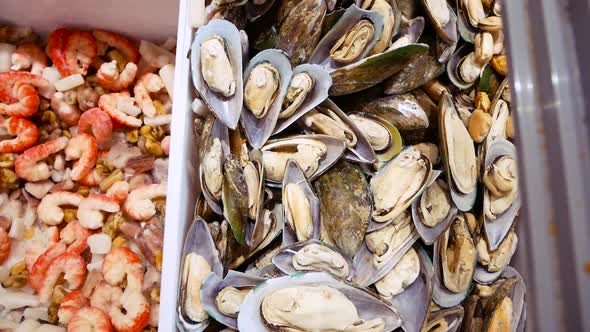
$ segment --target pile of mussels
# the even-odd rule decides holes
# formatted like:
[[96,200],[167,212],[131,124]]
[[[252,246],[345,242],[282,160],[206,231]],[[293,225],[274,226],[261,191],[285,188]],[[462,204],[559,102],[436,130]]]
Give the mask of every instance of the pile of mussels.
[[520,207],[515,146],[510,142],[513,132],[500,0],[370,0],[346,1],[324,0],[243,1],[215,0],[207,6],[207,23],[197,29],[191,51],[192,79],[199,96],[192,104],[200,158],[199,175],[201,193],[184,246],[178,316],[180,330],[301,331],[443,331],[515,331],[524,329],[526,318],[525,285],[517,271],[508,266],[518,242],[514,227]]

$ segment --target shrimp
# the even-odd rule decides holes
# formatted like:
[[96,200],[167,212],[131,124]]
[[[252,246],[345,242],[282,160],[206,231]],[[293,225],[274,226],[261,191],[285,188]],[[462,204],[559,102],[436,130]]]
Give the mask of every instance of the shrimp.
[[85,282],[81,290],[84,296],[89,298],[93,292],[96,287],[101,284],[104,280],[102,273],[97,269],[95,270],[90,270],[87,277]]
[[112,250],[105,256],[102,267],[103,276],[106,282],[114,286],[118,286],[124,279],[126,276],[127,284],[126,290],[141,292],[141,288],[143,283],[144,273],[144,268],[140,258],[137,254],[127,247],[119,247]]
[[49,267],[57,257],[66,252],[66,246],[62,243],[57,243],[50,245],[44,253],[38,257],[33,265],[29,275],[29,284],[34,290],[39,290],[45,278],[46,272]]
[[19,46],[11,56],[12,65],[11,69],[17,71],[23,69],[30,69],[31,74],[41,75],[44,68],[48,66],[47,58],[43,50],[38,46],[34,44],[30,43],[26,43]]
[[4,128],[4,132],[9,135],[17,137],[10,139],[5,139],[0,142],[0,153],[19,153],[24,151],[34,145],[37,141],[39,137],[39,131],[36,125],[27,119],[15,117],[11,117],[7,119],[0,119],[0,128]]
[[78,122],[81,115],[81,112],[75,103],[68,103],[66,100],[66,94],[62,92],[57,92],[52,95],[51,100],[51,107],[57,114],[59,118],[69,126],[75,126]]
[[161,142],[161,147],[162,151],[165,155],[169,155],[170,151],[170,139],[171,139],[169,135],[168,135],[164,137]]
[[0,101],[8,103],[13,103],[19,100],[13,96],[13,91],[14,85],[18,82],[40,88],[40,87],[44,87],[49,86],[49,81],[42,77],[43,76],[33,74],[29,72],[23,72],[11,71],[7,72],[0,72]]
[[135,79],[137,72],[137,65],[132,62],[128,62],[122,72],[119,73],[117,66],[117,62],[114,60],[107,63],[102,64],[97,72],[96,76],[99,84],[103,87],[110,90],[115,91],[119,91],[125,89],[131,85]]
[[104,195],[94,194],[90,194],[88,197],[83,199],[80,204],[77,213],[77,217],[83,227],[90,229],[97,229],[103,226],[104,215],[100,212],[103,211],[110,213],[115,213],[120,211],[120,205],[113,199]]
[[111,47],[118,49],[126,58],[130,62],[137,64],[140,56],[137,47],[130,41],[126,38],[118,34],[109,31],[97,29],[93,31],[93,35],[96,40],[104,43]]
[[148,220],[156,214],[156,209],[154,204],[150,199],[158,198],[166,196],[167,184],[166,182],[161,182],[163,183],[147,185],[131,191],[124,205],[124,209],[130,217],[136,220]]
[[112,310],[118,310],[120,306],[120,300],[123,293],[123,290],[119,287],[111,285],[105,282],[101,282],[98,286],[95,287],[94,291],[90,297],[90,305],[100,309],[109,314]]
[[155,93],[159,91],[165,87],[164,83],[160,76],[156,74],[151,73],[147,73],[140,77],[134,87],[134,93],[136,101],[139,106],[144,114],[149,117],[154,117],[156,114],[156,109],[150,96],[150,93]]
[[91,187],[96,186],[98,186],[106,177],[102,175],[102,174],[98,169],[94,168],[83,178],[78,181],[82,185]]
[[96,139],[96,143],[101,146],[104,146],[111,142],[113,126],[111,118],[99,108],[95,107],[83,113],[78,122],[78,133],[92,133]]
[[34,264],[37,260],[47,249],[51,245],[59,242],[59,231],[56,226],[52,226],[43,231],[38,229],[34,236],[35,236],[31,242],[26,248],[24,261],[28,271],[31,272],[33,268]]
[[73,167],[70,175],[72,180],[77,181],[86,176],[92,169],[95,165],[98,151],[98,146],[94,137],[84,133],[80,133],[69,141],[67,146],[65,149],[66,160],[78,160]]
[[0,264],[1,266],[8,257],[9,257],[11,249],[11,241],[9,237],[7,232],[2,228],[0,228]]
[[47,195],[43,198],[37,208],[37,214],[39,219],[47,225],[58,225],[63,221],[64,213],[60,206],[65,205],[79,206],[83,200],[83,196],[79,195],[80,194],[64,191],[59,191]]
[[106,195],[108,197],[112,198],[116,201],[120,203],[121,203],[127,198],[129,191],[129,183],[126,181],[117,181],[107,190]]
[[91,34],[87,32],[76,31],[69,35],[63,47],[63,51],[68,70],[68,75],[62,75],[63,77],[75,74],[79,74],[86,75],[90,64],[96,59],[98,52],[95,40]]
[[4,103],[0,103],[0,115],[27,117],[33,115],[37,112],[40,102],[39,95],[34,87],[21,82],[18,82],[14,84],[12,95],[16,98],[18,102],[8,104]]
[[71,31],[65,28],[61,28],[54,31],[49,35],[48,40],[48,44],[47,48],[49,56],[61,75],[61,76],[66,77],[70,75],[69,67],[65,59],[64,48],[67,40],[71,34]]
[[148,325],[150,318],[150,305],[144,296],[140,291],[129,291],[126,289],[121,298],[120,302],[122,308],[115,310],[111,310],[109,313],[112,323],[116,330],[120,332],[139,332]]
[[74,290],[65,296],[60,303],[60,306],[57,314],[59,319],[59,322],[65,325],[70,321],[77,311],[89,305],[89,301],[85,298],[79,290]]
[[89,231],[81,225],[79,221],[75,220],[69,223],[61,230],[60,234],[61,242],[68,245],[67,251],[75,253],[80,254],[85,251],[88,246],[87,240],[90,235]]
[[115,122],[124,126],[135,127],[140,127],[142,124],[142,120],[128,114],[133,108],[134,100],[128,94],[120,93],[110,93],[102,95],[99,99],[99,105],[100,109],[107,113]]
[[68,288],[74,290],[79,288],[83,285],[86,274],[86,265],[84,259],[78,254],[67,252],[57,257],[49,267],[47,270],[39,291],[39,297],[40,301],[46,303],[50,298],[54,287],[60,275],[64,274],[63,278],[68,284]]
[[60,137],[58,138],[28,149],[16,158],[15,163],[15,171],[18,177],[30,182],[36,182],[48,179],[52,175],[48,165],[44,162],[42,160],[64,149],[68,143],[68,137]]
[[101,310],[97,308],[91,307],[84,307],[77,311],[70,320],[67,326],[67,332],[111,332],[112,328],[111,324],[109,320],[109,316]]

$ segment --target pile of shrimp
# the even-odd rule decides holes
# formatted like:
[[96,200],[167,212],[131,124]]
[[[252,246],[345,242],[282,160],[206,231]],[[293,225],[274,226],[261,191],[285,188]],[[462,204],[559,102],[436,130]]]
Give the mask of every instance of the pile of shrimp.
[[0,31],[0,331],[157,331],[158,320],[160,280],[172,104],[175,40],[170,38],[159,46],[143,40],[137,43],[120,34],[104,30],[83,31],[61,28],[50,33],[46,45],[30,29],[4,26]]

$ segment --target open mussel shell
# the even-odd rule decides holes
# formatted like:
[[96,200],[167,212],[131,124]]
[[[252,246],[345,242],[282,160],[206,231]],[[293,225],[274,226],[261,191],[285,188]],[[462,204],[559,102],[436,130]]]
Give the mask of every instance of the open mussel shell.
[[[247,16],[250,21],[253,21],[259,18],[267,12],[273,5],[275,1],[276,0],[264,0],[262,1],[248,1],[245,6],[246,6],[245,10]],[[260,4],[256,4],[256,2],[261,2]]]
[[462,39],[466,42],[473,44],[475,39],[475,35],[477,34],[478,30],[473,27],[469,22],[469,18],[467,16],[467,10],[464,6],[465,1],[461,0],[456,0],[457,16],[457,26]]
[[455,50],[455,51],[450,57],[448,61],[446,66],[449,79],[456,87],[462,90],[466,90],[472,87],[476,82],[471,83],[467,82],[461,77],[460,70],[461,65],[464,58],[472,52],[472,46],[465,44]]
[[[396,127],[382,117],[371,113],[357,112],[348,114],[351,120],[356,123],[355,120],[362,121],[371,121],[380,126],[386,131],[389,136],[389,143],[384,147],[371,144],[373,150],[378,161],[382,162],[386,162],[390,160],[401,151],[403,144],[402,136]],[[371,138],[379,134],[379,131],[371,132],[363,130],[363,127],[357,124],[358,129],[369,139],[371,143]]]
[[[309,239],[299,239],[296,231],[289,220],[289,213],[293,219],[293,225],[297,224],[294,214],[298,213],[298,220],[309,218],[308,222],[312,222],[312,225],[306,225],[307,227],[311,226],[312,230],[310,239],[319,239],[320,235],[320,202],[300,167],[295,160],[290,159],[287,163],[285,174],[282,185],[283,195],[282,194],[284,212],[285,224],[283,231],[283,237],[282,241],[283,245],[288,245],[300,241]],[[291,197],[286,194],[286,191],[290,185],[298,186],[304,197]],[[309,211],[302,211],[301,205],[287,201],[297,199],[307,200]],[[293,207],[291,210],[291,204]],[[305,216],[299,215],[304,214]]]
[[394,308],[396,308],[402,318],[402,327],[405,332],[420,332],[427,318],[428,310],[432,294],[432,289],[433,269],[430,260],[425,252],[419,245],[415,245],[414,248],[418,255],[420,262],[420,272],[417,279],[411,285],[404,289],[402,293],[396,295],[389,301]]
[[[518,192],[515,200],[507,210],[501,214],[494,220],[490,220],[484,216],[484,227],[487,238],[489,241],[490,250],[496,250],[508,233],[517,217],[521,204],[521,196]],[[507,140],[499,139],[493,142],[487,151],[485,161],[485,167],[489,166],[492,163],[499,157],[506,155],[511,157],[515,160],[517,159],[515,146]],[[484,187],[484,196],[489,195],[488,190]],[[485,205],[486,200],[484,198],[484,205]],[[486,206],[484,206],[484,210],[485,212]]]
[[[391,256],[388,261],[384,263],[378,268],[373,264],[374,254],[369,249],[366,243],[366,238],[357,254],[354,256],[353,261],[355,273],[353,277],[354,283],[362,287],[367,287],[384,277],[400,260],[419,237],[419,236],[411,224],[410,226],[412,229],[406,238],[402,240],[396,248],[392,249],[394,252]],[[392,227],[396,227],[393,224]]]
[[[398,34],[399,29],[401,22],[401,12],[398,7],[397,0],[356,0],[355,4],[360,8],[363,8],[363,3],[367,3],[370,6],[365,10],[375,11],[379,13],[384,17],[383,27],[383,31],[379,36],[378,41],[374,48],[371,50],[370,54],[375,54],[380,53],[390,46],[392,37]],[[391,9],[391,13],[386,14],[385,10],[388,4]],[[389,17],[386,18],[384,16],[391,14],[393,22],[390,22],[391,18]],[[379,6],[376,9],[375,6]]]
[[332,84],[332,79],[328,72],[321,66],[310,64],[303,64],[294,68],[292,77],[300,73],[307,73],[314,81],[314,85],[312,90],[308,94],[303,102],[291,116],[282,120],[279,119],[273,134],[276,134],[284,130],[296,121],[302,116],[313,109],[314,107],[318,105],[328,97],[328,92]]
[[[451,44],[455,44],[458,42],[457,21],[457,16],[454,10],[450,4],[448,4],[446,0],[422,0],[423,7],[432,25],[436,31],[438,36],[446,42]],[[447,6],[448,12],[449,17],[447,18],[447,22],[442,22],[440,16],[440,8],[435,8],[435,6],[431,6],[431,4],[439,2],[443,6]]]
[[275,49],[268,49],[259,53],[251,59],[244,72],[244,79],[247,81],[252,70],[257,66],[261,64],[267,63],[271,65],[278,71],[279,77],[277,92],[273,101],[265,115],[258,119],[249,109],[245,108],[242,114],[242,122],[249,142],[254,148],[258,148],[262,147],[274,131],[282,105],[285,96],[291,79],[292,73],[291,65],[288,57],[283,51]]
[[[222,176],[221,172],[222,172],[226,157],[230,153],[228,128],[223,124],[221,120],[216,119],[211,116],[206,121],[203,127],[199,150],[201,163],[204,159],[204,156],[212,145],[214,140],[218,140],[221,146],[220,167],[221,165],[220,174],[212,174],[211,176]],[[202,192],[208,206],[216,213],[220,215],[223,213],[221,202],[222,201],[215,198],[207,187],[206,173],[205,166],[201,165],[199,168],[199,180]]]
[[[447,138],[447,130],[454,129],[455,133],[449,133],[449,137],[457,136],[461,139],[467,141],[467,146],[469,141],[473,142],[467,130],[462,122],[454,126],[456,129],[446,127],[452,127],[453,121],[456,122],[459,117],[451,95],[445,92],[440,101],[440,119],[441,155],[445,168],[445,172],[450,191],[451,197],[457,208],[462,211],[469,211],[475,203],[477,192],[477,186],[470,192],[463,192],[458,189],[455,180],[457,176],[451,172],[451,163],[467,163],[471,164],[476,159],[475,152],[475,147],[473,147],[473,152],[463,154],[471,160],[465,161],[450,160],[449,149],[449,138]],[[475,173],[470,175],[478,176],[476,170]],[[476,182],[476,178],[475,180],[471,182]]]
[[448,43],[437,36],[436,42],[436,46],[435,50],[438,57],[437,59],[439,63],[443,64],[447,62],[454,53],[455,52],[457,47],[457,43]]
[[259,269],[254,273],[256,276],[265,278],[269,279],[281,277],[285,276],[286,274],[275,266],[274,264],[269,264]]
[[417,43],[422,34],[424,30],[425,25],[425,21],[423,17],[419,16],[412,19],[407,22],[408,23],[404,22],[404,25],[401,26],[398,34],[396,39],[389,48],[388,50],[396,49],[408,45]]
[[455,307],[444,309],[431,313],[427,321],[422,330],[424,332],[432,332],[439,331],[450,332],[454,332],[458,331],[461,326],[464,314],[463,306]]
[[[354,161],[373,164],[376,160],[375,153],[364,133],[357,127],[347,114],[342,111],[336,104],[329,99],[325,99],[316,110],[322,114],[326,110],[331,111],[348,130],[350,130],[355,137],[355,142],[354,146],[347,146],[352,156]],[[306,121],[299,121],[300,125],[309,133],[313,133],[314,129],[307,126]],[[320,134],[329,134],[327,133],[317,133]]]
[[[236,26],[229,22],[224,20],[212,20],[206,25],[198,29],[191,48],[191,68],[193,84],[202,98],[216,116],[219,119],[228,127],[232,129],[236,128],[242,111],[243,95],[242,62],[242,50],[240,34]],[[225,50],[231,65],[227,70],[231,70],[235,83],[235,91],[232,96],[226,97],[210,89],[204,79],[201,69],[201,44],[210,38],[215,36],[221,37],[225,44]]]
[[[353,264],[351,259],[341,253],[337,248],[318,240],[308,240],[310,241],[298,242],[281,248],[274,256],[272,260],[274,265],[283,272],[288,275],[292,275],[309,271],[330,273],[342,279],[350,280],[353,273]],[[321,247],[322,253],[311,252],[311,255],[307,255],[306,260],[307,265],[300,265],[294,264],[294,260],[305,254],[304,249],[311,249],[315,247]],[[339,266],[340,262],[344,265]],[[312,257],[314,254],[317,258]]]
[[[412,218],[415,228],[425,244],[430,245],[434,243],[449,226],[457,210],[451,201],[450,204],[450,208],[445,219],[434,227],[427,226],[422,220],[419,211],[422,196],[424,192],[412,202],[411,211],[412,209]],[[427,190],[430,185],[432,185],[441,173],[440,171],[434,171],[428,186],[424,189]]]
[[[320,141],[327,147],[327,153],[320,159],[316,170],[312,174],[308,176],[308,181],[312,181],[323,173],[337,161],[340,159],[345,150],[346,146],[344,141],[327,135],[297,135],[289,137],[271,140],[266,143],[261,149],[263,153],[263,163],[268,163],[264,158],[264,152],[277,150],[281,151],[285,149],[292,149],[296,147],[300,139],[308,139]],[[284,176],[280,177],[280,180],[275,180],[269,177],[267,171],[267,182],[274,184],[280,184]],[[285,160],[285,166],[282,168],[286,167],[286,161],[292,158],[286,157]]]
[[300,274],[268,280],[259,285],[248,294],[242,304],[241,311],[238,317],[238,326],[239,330],[248,331],[273,331],[273,328],[269,327],[262,316],[261,309],[264,298],[272,292],[288,287],[307,286],[326,286],[337,290],[344,294],[347,299],[353,303],[361,319],[367,321],[374,319],[379,319],[383,320],[384,326],[383,331],[392,331],[401,326],[401,320],[398,313],[390,306],[378,298],[363,290],[353,287],[334,278],[327,273],[317,272],[309,272],[311,273]]
[[[489,284],[493,282],[501,275],[505,268],[509,263],[516,250],[518,242],[518,238],[515,232],[513,235],[512,241],[506,242],[509,239],[510,231],[502,241],[496,250],[506,250],[505,256],[506,254],[508,256],[505,261],[505,265],[503,266],[497,271],[490,272],[486,266],[481,263],[481,258],[478,253],[478,264],[474,273],[474,279],[477,283],[484,284]],[[493,254],[489,248],[487,237],[486,238],[484,233],[480,241],[484,241],[484,245],[487,246],[488,256]]]
[[[187,294],[190,290],[188,284],[192,279],[190,274],[195,267],[191,268],[185,264],[189,264],[188,255],[200,255],[209,265],[213,273],[221,278],[223,274],[223,265],[219,259],[217,250],[206,223],[202,218],[196,217],[195,221],[191,225],[186,236],[182,255],[183,260],[181,269],[182,273],[180,293],[179,297],[178,316],[177,324],[181,330],[190,331],[201,331],[205,329],[209,323],[208,318],[201,322],[195,322],[189,318],[185,308],[186,301],[189,301],[191,296],[200,296],[197,294]],[[190,287],[194,292],[196,287]]]
[[266,280],[268,278],[259,277],[232,270],[231,269],[223,279],[213,273],[210,273],[205,280],[201,288],[201,297],[204,308],[211,317],[217,321],[233,329],[237,329],[237,318],[223,314],[219,309],[216,303],[216,298],[223,289],[227,287],[233,287],[238,289],[253,288],[257,285]]
[[262,162],[260,150],[256,150],[251,153],[250,160],[255,167],[258,175],[258,186],[255,194],[257,197],[255,208],[256,210],[254,224],[249,224],[249,228],[247,230],[246,242],[249,247],[254,248],[258,246],[263,239],[264,217],[264,207],[263,209],[265,190],[265,174]]
[[[382,228],[388,225],[397,219],[412,203],[424,190],[432,179],[432,164],[426,156],[412,147],[408,147],[403,150],[396,156],[379,169],[379,171],[370,179],[370,189],[373,194],[374,208],[367,232],[371,232]],[[397,188],[399,190],[405,190],[405,192],[395,192],[390,189],[397,187],[393,184],[401,182],[401,173],[408,178],[403,180],[409,186],[402,188]],[[408,166],[408,161],[413,159],[419,168],[412,173],[403,172]],[[383,212],[378,210],[380,205],[386,205],[388,210]],[[413,185],[418,176],[423,176],[419,184]],[[383,181],[391,181],[391,186],[381,182]],[[401,196],[405,197],[405,201],[400,201]],[[389,206],[391,202],[395,202],[393,206]]]

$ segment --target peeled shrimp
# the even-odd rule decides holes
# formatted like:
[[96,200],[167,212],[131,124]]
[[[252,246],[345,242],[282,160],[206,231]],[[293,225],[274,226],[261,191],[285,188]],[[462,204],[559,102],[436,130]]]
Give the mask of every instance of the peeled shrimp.
[[69,289],[77,289],[82,286],[86,275],[86,265],[84,259],[78,254],[66,252],[55,259],[48,269],[39,291],[39,297],[40,301],[45,303],[49,300],[59,276],[63,274],[63,278],[67,281]]
[[98,186],[102,180],[106,177],[102,175],[100,171],[95,168],[94,168],[83,178],[78,181],[81,185],[93,187],[91,186]]
[[45,252],[37,258],[30,272],[29,277],[29,283],[32,288],[38,290],[41,288],[46,275],[47,270],[50,266],[55,260],[59,256],[66,252],[66,246],[62,243],[56,243],[49,246]]
[[107,113],[114,121],[122,125],[132,127],[139,127],[143,124],[141,120],[131,115],[127,114],[128,109],[133,107],[134,100],[128,94],[120,93],[109,93],[101,96],[99,100],[99,105],[100,109]]
[[95,287],[94,291],[90,297],[90,302],[91,306],[98,308],[102,310],[107,313],[109,313],[113,310],[118,310],[120,307],[120,301],[123,291],[120,287],[111,285],[105,282],[103,282]]
[[7,103],[13,103],[18,100],[13,94],[14,85],[18,82],[36,87],[45,87],[49,85],[49,81],[48,81],[40,75],[36,75],[28,72],[12,71],[7,72],[0,72],[0,101]]
[[0,265],[4,263],[9,256],[10,254],[11,245],[11,241],[9,237],[7,232],[2,228],[0,228]]
[[61,28],[54,31],[49,35],[48,40],[48,44],[47,48],[49,56],[56,67],[62,76],[65,77],[71,75],[70,70],[65,58],[64,49],[67,40],[71,33],[71,31],[65,28]]
[[35,234],[32,240],[27,246],[25,253],[25,257],[24,261],[28,271],[31,272],[36,261],[47,249],[51,245],[59,242],[59,230],[54,226],[49,227],[44,231],[37,229]]
[[124,37],[118,34],[109,31],[97,29],[92,33],[96,40],[104,43],[111,47],[115,48],[121,52],[129,62],[137,64],[140,56],[137,48],[131,41]]
[[70,321],[77,311],[84,307],[88,306],[89,302],[82,294],[80,290],[75,290],[65,295],[60,304],[60,306],[57,314],[59,319],[59,322],[65,325]]
[[141,292],[141,288],[143,283],[144,271],[143,265],[138,255],[130,249],[126,247],[120,247],[112,250],[105,256],[102,267],[103,276],[106,282],[115,286],[119,285],[124,280],[125,276],[127,280],[127,285],[126,290],[136,291]]
[[68,37],[63,47],[63,51],[68,70],[68,75],[61,75],[63,76],[67,76],[75,74],[79,74],[86,75],[90,64],[96,59],[98,51],[95,40],[91,34],[87,32],[76,31],[71,33]]
[[75,253],[80,254],[88,247],[88,237],[90,236],[90,232],[79,223],[81,222],[74,220],[70,222],[61,230],[60,234],[61,242],[68,245],[67,251]]
[[12,65],[11,69],[17,71],[23,69],[30,69],[31,74],[41,75],[43,70],[48,64],[47,59],[43,50],[38,46],[34,44],[30,43],[26,43],[19,46],[11,56]]
[[116,201],[120,203],[122,203],[127,197],[130,189],[129,187],[129,183],[125,181],[117,181],[107,190],[106,195],[108,197],[112,198]]
[[66,101],[66,97],[65,93],[61,92],[57,92],[52,95],[51,100],[51,107],[56,113],[61,120],[70,126],[75,126],[78,122],[81,115],[81,111],[78,108],[75,103],[71,104]]
[[162,151],[165,155],[169,155],[170,151],[170,136],[168,135],[164,137],[161,142],[161,147]]
[[103,87],[113,91],[119,91],[124,89],[128,87],[132,84],[135,79],[137,72],[137,65],[132,62],[128,62],[122,72],[118,72],[117,63],[114,59],[113,61],[106,63],[102,64],[97,72],[96,76],[99,84]]
[[95,165],[98,151],[98,146],[94,137],[85,133],[81,133],[69,140],[67,147],[65,149],[66,160],[78,160],[74,165],[70,174],[72,180],[77,181],[86,176],[92,169]]
[[58,138],[30,148],[17,157],[15,161],[15,171],[18,177],[31,182],[35,182],[45,180],[51,176],[51,172],[48,165],[44,162],[42,160],[64,149],[68,143],[68,137],[60,137]]
[[104,112],[99,108],[95,107],[83,113],[80,118],[78,124],[78,133],[85,133],[92,134],[96,139],[96,143],[101,146],[108,144],[111,140],[112,133],[113,127],[112,121],[108,114]]
[[147,73],[140,77],[134,87],[134,95],[137,103],[141,109],[144,114],[149,117],[154,117],[156,114],[156,109],[150,96],[150,93],[155,93],[159,91],[165,87],[164,83],[160,76],[156,74],[151,73]]
[[89,229],[97,229],[103,226],[104,215],[100,212],[103,211],[110,213],[114,213],[119,212],[120,208],[119,204],[113,199],[104,195],[94,194],[90,194],[89,196],[81,200],[77,213],[77,217],[81,225]]
[[124,205],[124,209],[130,217],[136,220],[148,220],[156,214],[156,209],[154,204],[151,199],[166,197],[167,183],[165,182],[161,182],[163,183],[147,185],[131,191]]
[[112,323],[116,330],[120,332],[139,332],[148,325],[150,318],[150,305],[144,296],[140,291],[128,291],[127,288],[120,299],[121,307],[115,310],[111,310],[109,314]]
[[27,117],[36,113],[40,103],[40,99],[36,90],[33,86],[25,84],[21,82],[18,82],[14,84],[12,95],[19,101],[11,104],[0,103],[0,115]]
[[47,225],[58,225],[63,221],[64,213],[60,206],[65,205],[79,206],[83,200],[83,196],[79,195],[80,194],[64,191],[59,191],[47,195],[42,199],[37,209],[38,218]]
[[11,117],[7,119],[0,119],[0,128],[4,128],[4,130],[0,130],[5,132],[9,135],[17,137],[10,139],[5,139],[0,142],[0,153],[13,153],[17,152],[20,153],[34,145],[37,141],[39,137],[39,131],[36,125],[32,122],[26,119],[17,117]]
[[67,326],[67,332],[108,332],[112,331],[112,327],[109,320],[109,316],[101,310],[97,308],[91,307],[84,307],[77,311],[74,315],[70,320]]

